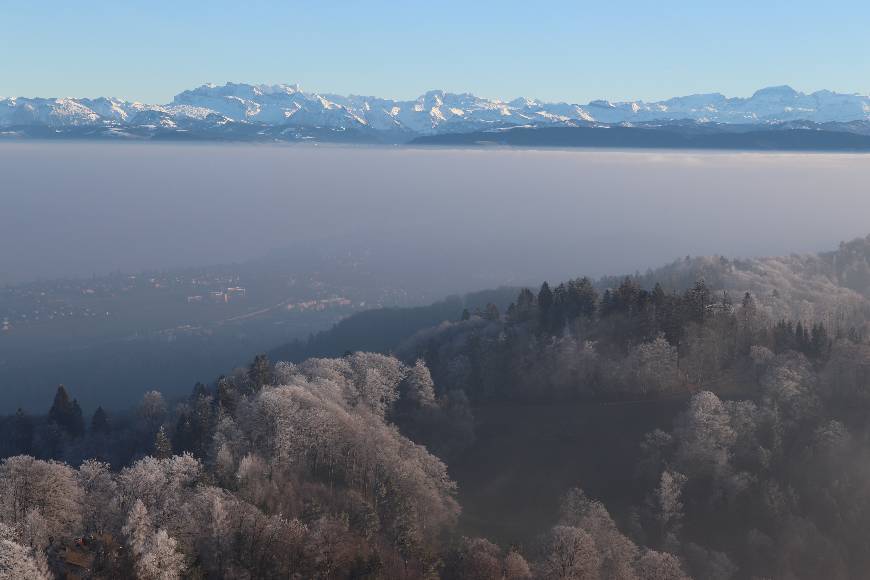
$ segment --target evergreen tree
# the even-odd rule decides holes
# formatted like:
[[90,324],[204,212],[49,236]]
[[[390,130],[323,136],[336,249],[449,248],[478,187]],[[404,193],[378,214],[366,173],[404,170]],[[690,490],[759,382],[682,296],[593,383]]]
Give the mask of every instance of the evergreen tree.
[[602,297],[601,304],[600,312],[603,317],[609,316],[615,312],[615,305],[613,292],[609,288],[605,290],[605,291]]
[[597,293],[589,279],[586,277],[569,281],[566,288],[566,301],[567,307],[566,314],[571,319],[582,316],[588,319],[594,317],[598,299]]
[[796,334],[794,325],[791,321],[781,320],[774,326],[773,332],[774,344],[774,350],[778,353],[788,350],[795,350],[797,345],[795,339]]
[[497,306],[492,303],[488,303],[485,308],[483,316],[486,320],[494,321],[498,321],[500,318],[500,313]]
[[197,382],[194,387],[191,397],[194,401],[200,398],[208,395],[208,391],[206,385],[200,382]]
[[85,431],[85,425],[83,413],[77,399],[73,399],[72,404],[72,411],[69,430],[70,434],[76,437],[83,435]]
[[537,301],[539,312],[539,321],[544,329],[548,329],[554,302],[554,297],[548,283],[545,281],[542,285],[538,294]]
[[658,309],[664,306],[667,296],[663,288],[660,283],[656,283],[650,298],[653,305]]
[[623,281],[612,296],[614,302],[613,307],[617,311],[632,315],[644,307],[648,297],[646,292],[640,286],[637,281],[629,277],[625,277]]
[[65,425],[72,410],[72,404],[64,385],[59,385],[55,395],[54,400],[48,415],[50,420],[62,426]]
[[810,343],[810,347],[809,348],[811,355],[817,358],[826,358],[830,347],[830,340],[825,327],[821,322],[813,325],[811,332]]
[[172,446],[170,441],[163,426],[161,426],[156,435],[154,446],[154,456],[158,459],[167,459],[173,456]]
[[794,343],[796,350],[805,354],[809,354],[810,348],[810,339],[808,331],[801,321],[798,321],[794,330]]
[[217,394],[218,404],[227,412],[231,414],[234,412],[240,398],[240,394],[230,380],[226,377],[221,376],[217,382]]
[[57,425],[67,434],[74,437],[78,437],[84,433],[84,422],[81,409],[76,400],[70,400],[68,393],[63,385],[59,385],[52,406],[49,411],[49,419]]
[[264,354],[260,354],[255,357],[249,368],[248,376],[253,386],[254,390],[259,390],[271,383],[272,368],[268,357]]
[[[670,344],[679,347],[684,334],[685,328],[683,314],[684,310],[679,296],[674,293],[669,295],[665,295],[661,306],[656,308],[656,318],[658,326],[663,333]],[[654,290],[653,298],[656,298]]]
[[179,453],[188,452],[193,452],[196,445],[193,421],[190,413],[185,411],[180,413],[174,431],[174,447]]
[[686,293],[686,305],[688,309],[688,319],[695,322],[702,323],[706,317],[707,307],[710,303],[710,290],[703,279],[698,279],[692,289]]
[[563,329],[565,321],[570,318],[569,314],[570,306],[567,286],[561,282],[553,291],[553,304],[549,318],[549,331],[554,334]]
[[92,416],[90,430],[94,433],[107,433],[110,429],[108,415],[102,407],[99,406]]
[[536,298],[532,291],[527,288],[523,288],[518,295],[515,308],[515,322],[523,322],[532,318],[536,307]]

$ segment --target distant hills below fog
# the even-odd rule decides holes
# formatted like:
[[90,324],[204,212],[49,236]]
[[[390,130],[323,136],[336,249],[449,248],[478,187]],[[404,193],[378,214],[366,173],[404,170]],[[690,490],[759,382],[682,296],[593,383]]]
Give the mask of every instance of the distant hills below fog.
[[718,93],[690,95],[656,102],[633,101],[617,102],[598,100],[584,104],[550,103],[524,97],[508,101],[432,90],[412,101],[352,95],[346,96],[308,92],[294,85],[254,85],[229,83],[223,86],[206,85],[178,94],[170,104],[153,105],[108,98],[0,98],[0,138],[159,139],[238,141],[302,141],[463,145],[496,144],[523,146],[644,147],[687,148],[870,150],[870,96],[819,91],[807,95],[786,86],[763,88],[747,98],[730,98]]

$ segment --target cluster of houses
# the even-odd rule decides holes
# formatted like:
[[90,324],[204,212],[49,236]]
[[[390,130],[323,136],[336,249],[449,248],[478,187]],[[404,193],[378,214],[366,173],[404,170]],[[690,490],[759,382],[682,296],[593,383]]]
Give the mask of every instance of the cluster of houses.
[[310,310],[321,311],[331,307],[344,306],[351,306],[352,304],[351,300],[341,297],[334,297],[336,298],[310,300],[297,303],[291,303],[286,306],[287,310],[307,311]]
[[242,287],[230,287],[223,290],[219,290],[211,291],[206,294],[192,295],[187,297],[187,303],[200,303],[206,301],[227,303],[234,299],[246,297],[246,288]]

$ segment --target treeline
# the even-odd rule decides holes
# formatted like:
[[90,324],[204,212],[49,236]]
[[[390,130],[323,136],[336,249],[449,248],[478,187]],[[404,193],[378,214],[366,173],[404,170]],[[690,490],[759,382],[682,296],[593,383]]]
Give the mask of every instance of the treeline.
[[462,389],[476,403],[498,400],[527,400],[635,398],[685,393],[726,382],[748,393],[755,368],[751,354],[764,349],[775,355],[791,349],[802,353],[817,365],[825,364],[835,340],[862,341],[858,330],[832,337],[823,322],[779,320],[773,323],[749,292],[742,295],[736,305],[727,291],[713,292],[702,279],[681,293],[664,291],[659,283],[648,291],[632,278],[624,278],[619,285],[600,294],[589,279],[583,278],[551,287],[545,282],[537,293],[523,289],[502,315],[493,304],[473,314],[467,310],[460,320],[420,332],[396,350],[404,358],[423,357],[439,385],[447,389]]
[[[686,578],[678,557],[642,547],[621,532],[603,506],[575,490],[566,496],[561,519],[537,546],[501,548],[482,538],[462,538],[456,526],[460,508],[445,463],[401,433],[399,425],[436,445],[467,435],[461,393],[439,394],[423,361],[407,366],[394,357],[356,352],[339,359],[310,359],[300,364],[271,364],[264,356],[209,387],[198,385],[189,399],[170,411],[157,393],[148,393],[136,411],[136,428],[153,437],[150,451],[117,471],[101,459],[86,459],[76,469],[67,463],[20,454],[0,462],[0,578],[46,578],[69,575],[87,578],[135,577],[149,580],[187,578],[464,578],[524,580],[534,578]],[[48,421],[64,432],[72,450],[86,438],[77,406],[59,388],[57,406]],[[106,440],[129,427],[113,426]]]
[[503,308],[511,301],[516,293],[516,288],[503,287],[498,289],[473,292],[461,297],[453,296],[426,306],[402,308],[383,308],[364,311],[345,318],[329,329],[312,335],[306,340],[298,340],[273,349],[268,355],[274,360],[299,362],[312,357],[330,357],[339,356],[349,351],[359,351],[389,353],[399,344],[419,331],[437,325],[443,321],[457,319],[464,309],[478,310],[488,304]]
[[[264,356],[208,385],[198,384],[187,399],[170,406],[157,391],[148,392],[134,411],[113,417],[100,409],[86,422],[77,403],[62,386],[46,416],[32,417],[20,412],[0,424],[5,459],[0,466],[0,576],[41,578],[72,573],[91,578],[441,578],[516,579],[843,578],[862,577],[869,564],[865,533],[870,527],[870,475],[864,467],[870,457],[870,349],[860,329],[830,331],[822,320],[773,320],[750,292],[733,297],[699,280],[680,292],[626,278],[602,291],[586,278],[523,290],[504,308],[491,301],[468,306],[452,320],[414,334],[393,356],[351,351],[344,356],[273,364]],[[645,499],[615,514],[579,489],[566,490],[558,521],[532,545],[497,546],[484,538],[463,538],[457,525],[460,508],[447,464],[474,441],[474,405],[506,402],[646,400],[685,396],[687,407],[674,422],[646,435],[636,475]],[[604,438],[587,443],[617,450],[626,442]]]
[[644,459],[637,474],[648,490],[645,501],[629,510],[620,523],[632,540],[675,556],[695,577],[863,578],[869,565],[865,531],[870,525],[870,475],[866,470],[870,414],[870,347],[858,327],[830,334],[822,321],[771,320],[748,292],[735,304],[727,292],[712,292],[702,280],[681,293],[642,288],[636,279],[628,278],[599,294],[588,279],[575,280],[552,289],[545,283],[536,294],[525,289],[502,316],[492,307],[417,335],[403,347],[404,356],[423,355],[438,385],[466,390],[473,402],[627,398],[633,400],[692,393],[687,409],[670,428],[651,432],[643,444]]
[[80,411],[61,387],[45,423],[62,434],[66,449],[40,449],[40,439],[31,440],[31,450],[45,459],[19,454],[0,463],[0,533],[0,577],[45,577],[73,573],[95,578],[276,578],[423,577],[436,564],[447,534],[454,527],[459,510],[454,485],[441,461],[399,433],[390,418],[424,413],[437,425],[441,415],[450,416],[449,403],[436,397],[424,365],[406,366],[392,357],[359,353],[342,359],[312,359],[298,366],[282,363],[274,366],[263,357],[209,387],[198,384],[190,398],[170,409],[156,391],[145,395],[128,427],[110,423],[101,438],[110,454],[130,453],[125,440],[133,440],[132,459],[117,472],[94,450],[96,458],[74,463],[77,469],[48,458],[53,452],[70,458],[95,441],[103,413],[96,414],[85,430]]

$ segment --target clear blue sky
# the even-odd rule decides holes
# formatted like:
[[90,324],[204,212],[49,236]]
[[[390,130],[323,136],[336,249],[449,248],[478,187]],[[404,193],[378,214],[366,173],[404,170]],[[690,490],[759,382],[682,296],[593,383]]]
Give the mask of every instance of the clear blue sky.
[[109,96],[163,103],[179,91],[208,82],[298,83],[310,90],[410,98],[432,88],[473,92],[482,96],[511,98],[519,95],[584,103],[592,98],[655,99],[681,94],[718,91],[731,96],[744,96],[765,85],[788,84],[805,92],[824,88],[845,92],[870,93],[870,1],[815,2],[766,0],[715,2],[593,1],[522,2],[477,0],[428,2],[402,1],[311,0],[299,2],[159,0],[128,0],[72,2],[0,0],[0,96]]

